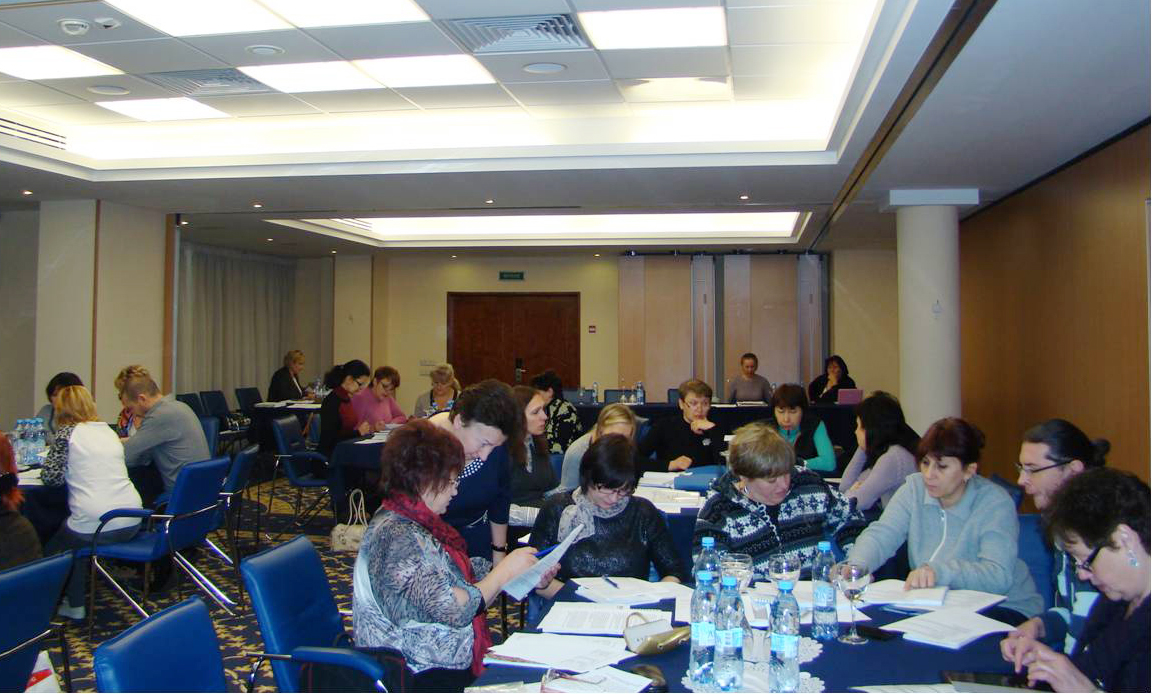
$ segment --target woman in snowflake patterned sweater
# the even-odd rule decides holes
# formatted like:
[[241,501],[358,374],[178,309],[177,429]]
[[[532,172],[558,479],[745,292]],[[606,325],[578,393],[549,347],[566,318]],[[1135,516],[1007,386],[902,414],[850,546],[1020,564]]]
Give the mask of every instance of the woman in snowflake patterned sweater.
[[767,580],[769,557],[781,553],[799,559],[804,570],[808,570],[816,555],[818,541],[829,540],[844,550],[867,525],[861,513],[853,509],[850,501],[825,483],[817,473],[796,466],[794,450],[769,424],[757,422],[739,428],[729,446],[729,470],[714,482],[709,495],[698,516],[693,539],[694,555],[698,553],[703,536],[714,536],[717,551],[752,555],[755,580]]

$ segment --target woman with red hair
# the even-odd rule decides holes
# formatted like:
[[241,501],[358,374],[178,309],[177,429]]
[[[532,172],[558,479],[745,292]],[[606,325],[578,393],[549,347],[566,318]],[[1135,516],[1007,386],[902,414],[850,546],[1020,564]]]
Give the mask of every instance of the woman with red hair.
[[13,449],[6,435],[0,434],[0,570],[8,569],[38,559],[43,555],[39,539],[32,525],[19,511],[23,496],[18,487],[18,478]]

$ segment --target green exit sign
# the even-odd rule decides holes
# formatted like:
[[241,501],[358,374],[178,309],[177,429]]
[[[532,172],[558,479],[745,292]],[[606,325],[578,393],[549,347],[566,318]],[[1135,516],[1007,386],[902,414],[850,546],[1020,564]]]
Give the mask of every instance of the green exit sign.
[[524,271],[499,271],[499,280],[504,281],[524,281]]

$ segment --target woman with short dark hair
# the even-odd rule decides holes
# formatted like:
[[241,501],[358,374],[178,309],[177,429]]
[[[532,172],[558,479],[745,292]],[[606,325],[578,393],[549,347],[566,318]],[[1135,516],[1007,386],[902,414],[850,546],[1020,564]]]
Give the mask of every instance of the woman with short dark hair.
[[915,451],[920,439],[906,422],[899,401],[888,393],[877,391],[856,406],[856,436],[858,447],[843,474],[839,488],[846,497],[855,500],[857,509],[863,511],[883,507],[908,476],[916,471]]
[[321,432],[317,450],[325,456],[331,456],[336,444],[343,440],[366,435],[372,430],[366,422],[359,421],[352,403],[352,396],[368,385],[370,373],[368,366],[361,360],[353,359],[342,365],[335,365],[325,376],[325,386],[331,390],[322,402],[320,410],[320,420]]
[[394,396],[396,389],[400,384],[400,375],[394,367],[382,366],[375,369],[370,385],[352,397],[352,405],[359,421],[368,423],[373,431],[382,431],[390,425],[398,425],[407,421],[407,417],[400,408]]
[[569,494],[559,494],[549,498],[541,509],[531,535],[530,543],[535,546],[550,546],[562,541],[575,528],[583,526],[561,561],[559,578],[540,593],[545,597],[553,597],[563,586],[562,582],[578,577],[601,576],[621,576],[647,579],[653,564],[663,581],[681,582],[687,579],[687,565],[676,549],[664,518],[649,500],[633,496],[638,481],[634,461],[635,448],[630,438],[617,434],[608,434],[593,442],[580,463],[580,487]]
[[60,372],[53,376],[47,384],[45,391],[48,401],[35,415],[44,422],[49,439],[54,438],[57,431],[56,413],[59,409],[56,397],[59,390],[69,386],[83,386],[82,380],[76,374],[69,372]]
[[[409,691],[461,691],[483,671],[482,659],[492,643],[487,622],[487,608],[511,580],[536,563],[534,547],[520,548],[493,567],[489,561],[469,556],[464,538],[440,517],[456,494],[464,461],[464,445],[449,432],[425,420],[414,420],[393,431],[382,451],[380,490],[384,500],[366,529],[355,564],[353,576],[353,614],[355,641],[360,648],[390,648],[400,650],[413,677]],[[557,571],[552,568],[538,585],[547,585]]]
[[556,372],[550,369],[534,377],[530,385],[542,393],[548,419],[545,432],[551,453],[564,453],[580,435],[580,423],[576,408],[564,397],[562,381]]
[[849,375],[847,365],[843,358],[838,355],[832,355],[825,360],[823,373],[812,381],[808,388],[809,399],[815,404],[833,404],[837,402],[839,389],[856,389],[856,383]]
[[809,404],[802,387],[797,384],[781,384],[774,392],[771,399],[772,413],[766,421],[794,448],[798,464],[815,471],[825,473],[833,472],[836,468],[835,452],[823,421],[809,409]]
[[1026,564],[1018,558],[1017,547],[1019,524],[1014,503],[1000,486],[976,474],[984,437],[978,428],[959,418],[945,418],[933,423],[919,443],[918,452],[920,472],[912,474],[894,494],[879,520],[871,524],[857,539],[848,557],[874,572],[906,542],[911,570],[905,584],[909,589],[945,586],[955,589],[971,589],[1007,596],[1003,603],[985,613],[1014,626],[1039,613],[1044,605]]

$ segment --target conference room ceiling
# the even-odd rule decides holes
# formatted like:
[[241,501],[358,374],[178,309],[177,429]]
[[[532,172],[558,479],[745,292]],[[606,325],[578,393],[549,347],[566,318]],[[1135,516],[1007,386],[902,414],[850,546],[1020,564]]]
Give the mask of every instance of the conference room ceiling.
[[[66,136],[66,150],[0,135],[0,210],[27,208],[47,199],[97,198],[182,214],[186,240],[290,257],[372,252],[381,242],[362,243],[268,223],[272,219],[634,213],[795,211],[809,221],[787,238],[714,245],[706,235],[683,245],[655,239],[635,246],[647,250],[804,250],[937,31],[954,10],[949,0],[504,0],[417,0],[427,21],[186,36],[168,23],[164,32],[133,14],[140,2],[14,2],[0,0],[0,49],[21,46],[66,46],[125,74],[59,79],[21,79],[0,72],[0,118]],[[999,1],[816,249],[892,247],[895,219],[877,204],[892,187],[979,188],[982,201],[994,200],[1149,116],[1148,3],[1132,0],[1051,3],[1041,0]],[[593,11],[705,6],[720,12],[723,46],[685,47],[476,53],[484,85],[386,87],[387,77],[370,89],[284,93],[241,74],[233,82],[261,93],[195,98],[226,117],[158,122],[135,121],[95,102],[172,97],[190,84],[139,75],[195,70],[428,55],[470,56],[465,40],[509,38],[485,26],[457,27],[460,18],[553,15],[546,41],[587,39]],[[87,33],[70,37],[59,22],[66,19],[87,21]],[[559,73],[525,73],[523,65],[564,64]],[[273,46],[284,51],[260,57],[252,46]],[[541,39],[521,22],[518,37]],[[531,241],[518,244],[518,252],[540,251]],[[621,252],[614,243],[586,249]]]

